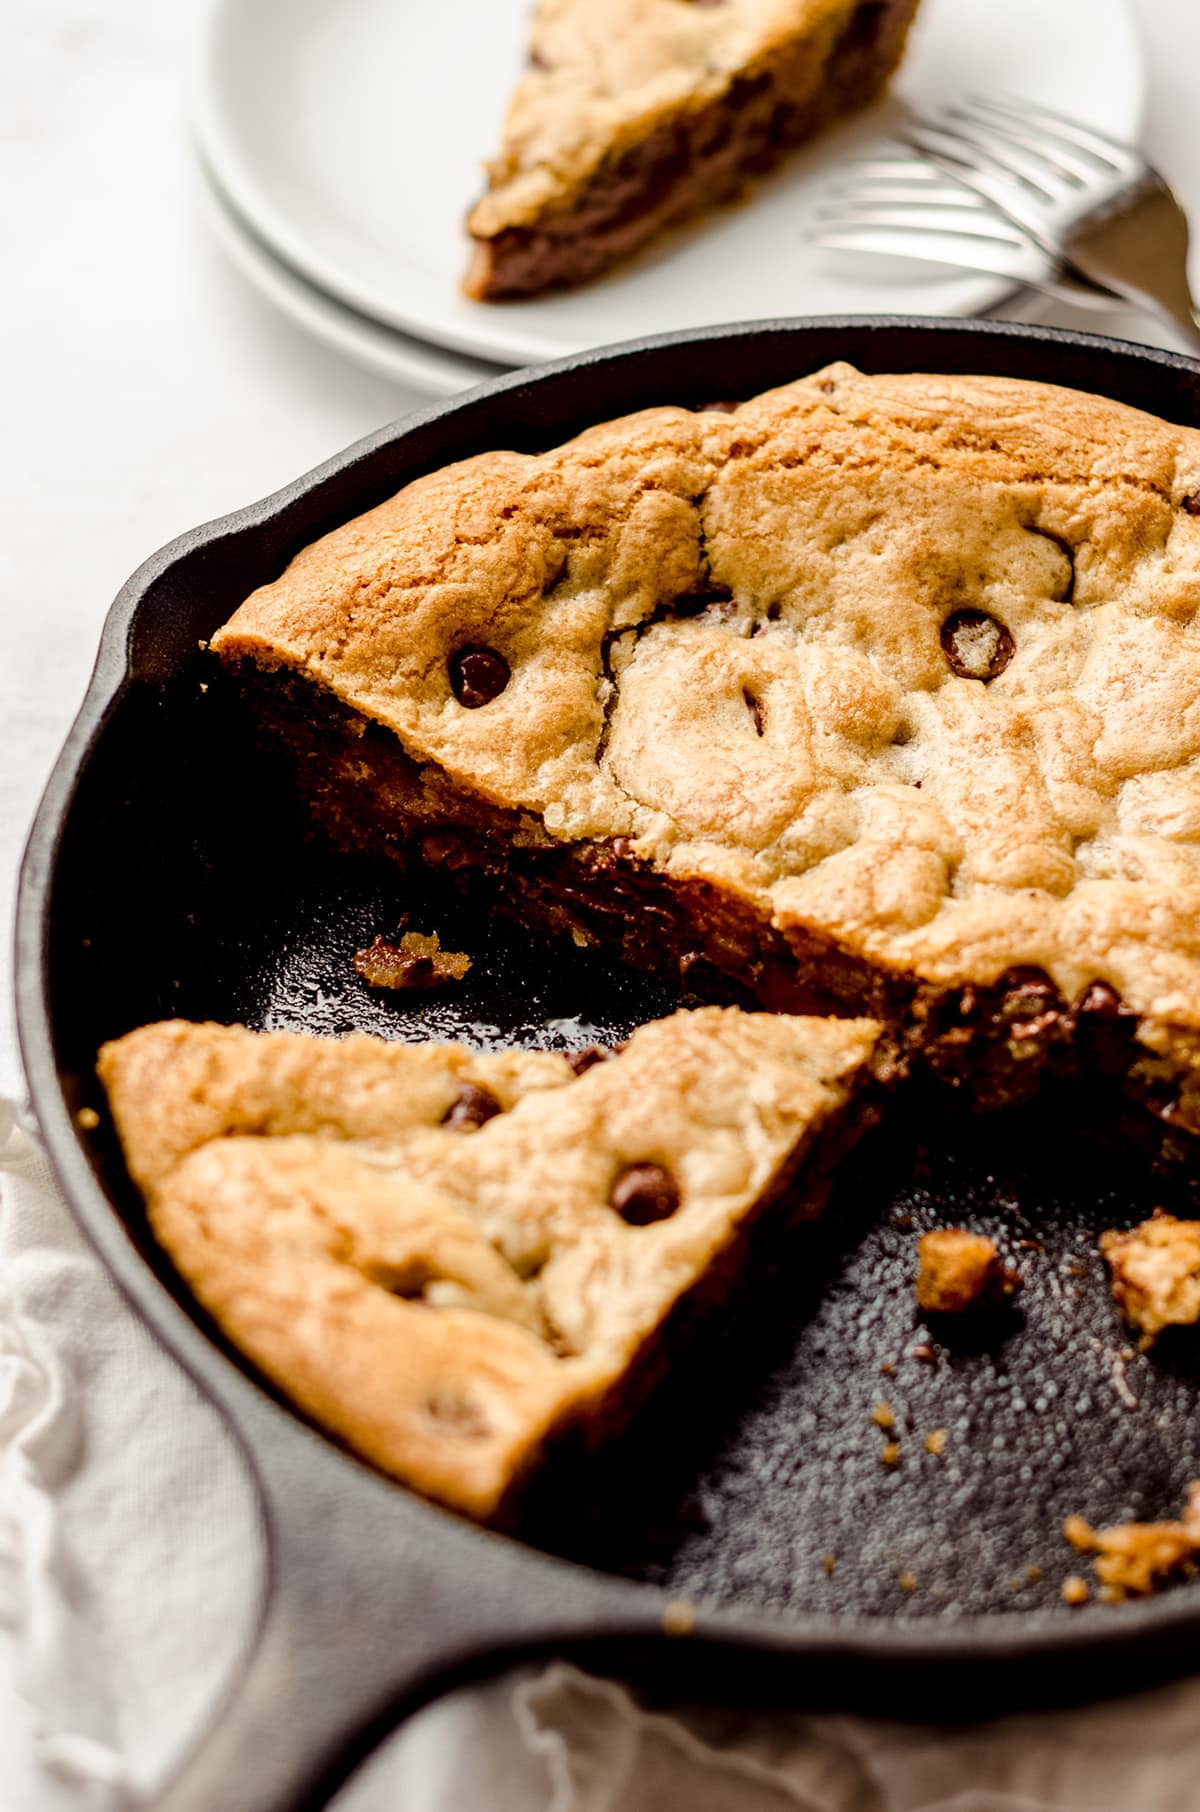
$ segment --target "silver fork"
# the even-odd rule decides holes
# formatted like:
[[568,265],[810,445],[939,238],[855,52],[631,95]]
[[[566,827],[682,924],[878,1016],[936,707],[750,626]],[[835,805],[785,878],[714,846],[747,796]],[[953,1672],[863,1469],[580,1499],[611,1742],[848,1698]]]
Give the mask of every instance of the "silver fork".
[[1117,300],[1157,312],[1200,348],[1200,316],[1187,283],[1187,220],[1170,187],[1137,149],[1043,107],[1016,99],[974,97],[929,120],[915,120],[899,135],[902,142],[849,165],[814,223],[810,236],[824,245],[920,258],[996,274],[1087,304],[1109,307]]

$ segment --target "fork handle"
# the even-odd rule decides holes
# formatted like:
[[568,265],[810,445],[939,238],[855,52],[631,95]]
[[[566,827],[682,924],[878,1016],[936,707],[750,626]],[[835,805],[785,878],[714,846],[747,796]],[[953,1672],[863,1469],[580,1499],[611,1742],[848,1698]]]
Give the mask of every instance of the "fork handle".
[[1189,235],[1186,217],[1166,185],[1146,195],[1138,206],[1073,235],[1066,269],[1156,314],[1178,328],[1191,350],[1200,350],[1200,315],[1190,289],[1187,273]]

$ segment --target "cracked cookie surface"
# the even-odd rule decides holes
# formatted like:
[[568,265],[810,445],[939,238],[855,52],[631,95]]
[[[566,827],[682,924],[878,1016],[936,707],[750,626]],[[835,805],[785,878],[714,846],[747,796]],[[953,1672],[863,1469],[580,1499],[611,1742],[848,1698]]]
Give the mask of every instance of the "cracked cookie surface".
[[[723,412],[659,408],[599,426],[542,455],[491,452],[428,476],[301,553],[279,580],[252,595],[212,643],[225,659],[296,672],[364,721],[394,733],[409,758],[450,792],[506,815],[511,845],[612,849],[672,885],[701,883],[795,945],[809,935],[888,974],[943,986],[989,985],[1021,965],[1049,976],[1066,1001],[1103,982],[1136,1014],[1153,1049],[1200,1026],[1200,630],[1200,435],[1098,397],[1012,380],[914,375],[869,377],[838,365]],[[462,648],[491,650],[504,683],[477,705],[455,696],[452,664]]]

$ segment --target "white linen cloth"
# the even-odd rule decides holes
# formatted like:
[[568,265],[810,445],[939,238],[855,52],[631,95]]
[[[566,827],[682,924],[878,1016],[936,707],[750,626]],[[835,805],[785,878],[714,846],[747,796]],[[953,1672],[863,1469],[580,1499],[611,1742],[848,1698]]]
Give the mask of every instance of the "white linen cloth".
[[[0,445],[0,588],[0,1352],[0,1812],[114,1812],[162,1779],[238,1662],[258,1589],[260,1553],[240,1465],[215,1416],[129,1313],[82,1240],[18,1117],[23,1092],[8,1022],[8,924],[20,844],[46,773],[82,693],[106,605],[129,570],[171,535],[271,489],[417,400],[307,341],[248,294],[204,240],[191,207],[178,97],[199,0],[7,0],[0,60],[0,140],[6,207],[0,323],[7,433]],[[1108,1707],[949,1731],[852,1720],[680,1708],[673,1718],[639,1709],[622,1688],[555,1665],[459,1693],[416,1718],[339,1797],[341,1812],[653,1812],[682,1805],[705,1812],[1193,1812],[1200,1803],[1200,1683]],[[1150,149],[1200,214],[1200,139],[1193,130],[1200,68],[1200,9],[1171,0],[1137,0],[1151,63]],[[1153,331],[1127,321],[1094,323],[1134,334]]]

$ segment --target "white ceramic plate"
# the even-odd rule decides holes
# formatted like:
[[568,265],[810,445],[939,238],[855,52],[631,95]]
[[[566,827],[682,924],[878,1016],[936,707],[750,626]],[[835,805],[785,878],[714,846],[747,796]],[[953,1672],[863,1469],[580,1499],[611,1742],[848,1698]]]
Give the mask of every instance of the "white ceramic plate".
[[[822,191],[832,158],[886,130],[893,102],[823,138],[759,188],[752,199],[676,233],[624,269],[579,291],[516,304],[473,304],[457,289],[469,252],[461,220],[480,187],[479,165],[495,148],[510,87],[524,64],[529,0],[215,0],[203,48],[195,120],[205,158],[239,213],[291,268],[363,314],[421,339],[496,362],[523,364],[642,334],[730,320],[849,311],[969,314],[990,307],[1006,290],[997,280],[824,252],[805,242],[802,224]],[[1122,137],[1138,136],[1144,83],[1137,41],[1124,0],[925,0],[896,92],[910,104],[927,109],[970,91],[1005,91],[1043,100]]]
[[201,170],[198,185],[199,205],[209,230],[230,262],[268,302],[311,334],[367,368],[433,397],[448,396],[480,383],[508,369],[410,337],[352,309],[310,283],[276,257],[236,213],[209,173]]

